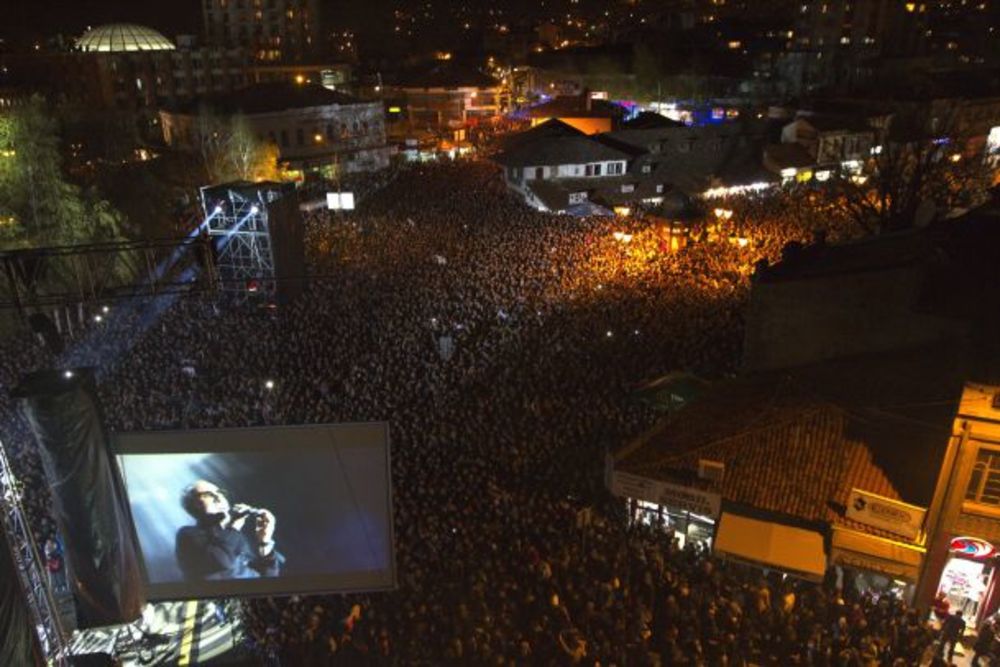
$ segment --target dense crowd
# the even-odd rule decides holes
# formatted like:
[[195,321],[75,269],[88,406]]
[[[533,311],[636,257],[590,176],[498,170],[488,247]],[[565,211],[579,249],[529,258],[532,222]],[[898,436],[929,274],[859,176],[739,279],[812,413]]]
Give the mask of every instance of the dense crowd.
[[[749,568],[719,563],[697,543],[680,550],[664,529],[630,524],[603,486],[604,454],[652,425],[656,415],[634,395],[643,382],[679,368],[714,379],[737,369],[743,312],[755,263],[778,258],[786,242],[850,235],[846,220],[803,216],[793,195],[777,193],[712,202],[732,214],[707,213],[707,221],[685,227],[685,248],[671,243],[672,226],[655,218],[569,218],[532,212],[507,193],[493,169],[478,162],[418,166],[400,173],[352,214],[312,213],[306,221],[310,287],[300,300],[276,309],[234,304],[218,296],[118,305],[100,322],[76,331],[60,364],[99,365],[101,399],[113,430],[188,428],[384,420],[391,426],[399,589],[391,593],[263,600],[244,604],[243,619],[253,650],[291,664],[547,665],[552,664],[648,665],[662,664],[916,665],[935,638],[922,616],[892,597],[861,597],[852,588],[798,583]],[[11,451],[40,540],[52,534],[44,484],[26,425],[5,390],[0,397],[0,436]],[[24,333],[3,343],[0,381],[8,390],[22,373],[53,361]]]

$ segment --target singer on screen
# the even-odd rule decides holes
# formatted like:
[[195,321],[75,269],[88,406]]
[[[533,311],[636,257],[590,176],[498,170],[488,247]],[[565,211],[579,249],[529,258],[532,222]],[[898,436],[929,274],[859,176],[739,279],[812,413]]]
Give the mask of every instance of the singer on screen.
[[175,551],[178,564],[186,579],[203,580],[241,579],[278,576],[285,558],[276,550],[274,539],[275,517],[270,511],[239,504],[231,506],[225,495],[216,485],[204,480],[198,480],[184,489],[181,499],[182,508],[195,520],[195,525],[182,527],[177,531]]

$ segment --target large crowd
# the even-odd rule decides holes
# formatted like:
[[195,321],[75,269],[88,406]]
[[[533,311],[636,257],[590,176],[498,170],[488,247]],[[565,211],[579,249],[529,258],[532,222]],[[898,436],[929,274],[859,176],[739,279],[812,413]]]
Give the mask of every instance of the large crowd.
[[[645,381],[679,368],[713,379],[736,371],[742,337],[742,315],[756,263],[777,260],[787,242],[850,236],[849,222],[831,214],[820,221],[800,213],[797,195],[779,192],[712,202],[705,221],[684,225],[686,246],[671,243],[672,226],[655,217],[571,218],[532,212],[508,193],[492,168],[474,161],[411,167],[366,198],[360,210],[335,216],[323,211],[307,215],[308,293],[276,310],[213,295],[116,305],[102,321],[74,331],[63,359],[52,360],[27,333],[8,337],[0,351],[0,381],[7,390],[27,371],[47,364],[99,366],[99,394],[113,431],[386,420],[391,426],[398,590],[379,594],[262,599],[243,604],[242,616],[251,650],[287,665],[415,664],[420,665],[743,665],[910,665],[931,657],[936,636],[924,616],[890,595],[863,595],[850,585],[810,584],[715,560],[701,543],[678,546],[662,527],[629,523],[622,504],[609,496],[603,485],[604,454],[648,428],[657,416],[634,396]],[[11,452],[40,541],[54,533],[44,483],[29,431],[6,391],[0,392],[0,437]]]

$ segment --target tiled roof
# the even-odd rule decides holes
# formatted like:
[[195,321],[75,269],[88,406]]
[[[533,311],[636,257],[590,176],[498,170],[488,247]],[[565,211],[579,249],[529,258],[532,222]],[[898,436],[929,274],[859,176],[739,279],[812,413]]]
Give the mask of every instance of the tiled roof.
[[551,166],[609,161],[621,161],[629,159],[629,155],[586,136],[551,136],[540,138],[536,141],[518,144],[496,156],[495,161],[506,167],[535,166]]
[[860,488],[886,497],[923,506],[929,505],[963,385],[961,363],[947,350],[931,348],[892,355],[872,356],[722,381],[680,411],[632,450],[626,446],[616,456],[615,468],[646,476],[696,484],[699,459],[724,462],[725,471],[719,491],[727,501],[807,520],[840,524],[875,534],[884,533],[848,520],[843,515],[851,488]]

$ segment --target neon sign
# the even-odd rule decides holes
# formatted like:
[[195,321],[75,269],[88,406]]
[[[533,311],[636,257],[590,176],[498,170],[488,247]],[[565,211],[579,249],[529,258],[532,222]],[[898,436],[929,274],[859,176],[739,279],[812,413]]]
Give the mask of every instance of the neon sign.
[[959,555],[975,559],[983,559],[992,556],[996,553],[995,547],[987,541],[971,537],[956,537],[950,541],[950,552]]

